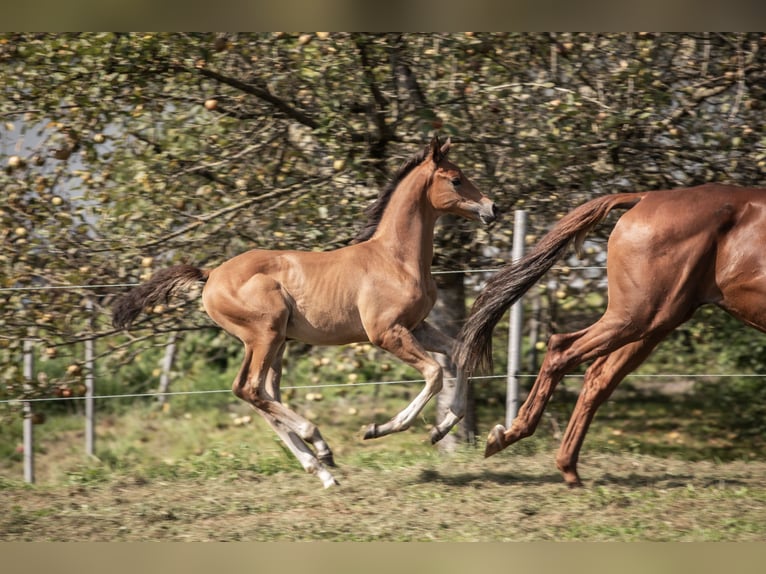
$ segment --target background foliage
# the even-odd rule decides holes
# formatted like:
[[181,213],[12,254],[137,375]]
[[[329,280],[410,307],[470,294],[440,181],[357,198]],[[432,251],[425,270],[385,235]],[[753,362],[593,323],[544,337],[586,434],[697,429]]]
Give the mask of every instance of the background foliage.
[[[328,249],[344,245],[359,227],[363,212],[400,162],[424,145],[433,132],[454,137],[456,162],[506,213],[506,218],[487,231],[467,222],[452,222],[439,231],[435,268],[453,270],[490,267],[506,260],[512,233],[510,212],[517,207],[530,211],[528,242],[534,242],[557,217],[596,194],[686,186],[712,181],[765,185],[766,146],[763,117],[766,92],[766,37],[760,34],[521,34],[517,33],[369,34],[319,32],[239,34],[0,34],[0,138],[2,202],[0,206],[0,302],[0,368],[3,398],[47,394],[80,385],[82,341],[95,333],[103,372],[120,372],[122,386],[150,381],[161,353],[146,350],[164,345],[170,332],[200,330],[181,344],[178,369],[188,373],[198,361],[226,370],[239,345],[213,330],[195,298],[152,313],[133,335],[113,334],[106,309],[117,289],[17,290],[22,288],[128,284],[147,278],[153,270],[179,261],[211,266],[248,248]],[[709,333],[692,323],[671,341],[664,359],[706,366],[724,360],[738,368],[764,369],[764,342],[715,312],[706,318],[726,340],[718,355],[691,352],[712,342]],[[593,319],[603,304],[603,296],[588,296],[603,277],[574,270],[554,278],[537,292],[541,334]],[[24,389],[20,366],[21,339],[32,336],[40,341],[42,371],[33,389]],[[602,264],[606,225],[595,232],[585,264]],[[470,275],[468,298],[482,277]],[[364,350],[373,366],[381,358]],[[366,362],[350,358],[357,370]],[[95,311],[85,311],[86,297]]]

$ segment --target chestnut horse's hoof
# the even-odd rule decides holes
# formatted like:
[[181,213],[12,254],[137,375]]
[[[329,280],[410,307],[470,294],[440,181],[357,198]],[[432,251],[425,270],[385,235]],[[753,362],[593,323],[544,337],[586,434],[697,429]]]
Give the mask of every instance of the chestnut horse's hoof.
[[490,432],[487,439],[484,456],[486,458],[491,456],[504,449],[505,447],[504,441],[505,439],[504,434],[506,430],[504,426],[497,424]]
[[577,489],[583,487],[583,484],[579,476],[576,472],[568,471],[562,471],[563,477],[565,482],[569,489]]

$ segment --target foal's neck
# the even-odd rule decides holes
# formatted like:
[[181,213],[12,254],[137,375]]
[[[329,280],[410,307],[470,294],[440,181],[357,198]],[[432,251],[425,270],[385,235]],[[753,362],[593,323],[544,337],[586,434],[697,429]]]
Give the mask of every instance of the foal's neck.
[[435,223],[439,215],[432,207],[427,196],[428,179],[426,174],[416,171],[405,178],[394,192],[377,228],[374,238],[387,248],[406,267],[417,268],[420,273],[430,275],[430,269],[433,256],[433,239]]

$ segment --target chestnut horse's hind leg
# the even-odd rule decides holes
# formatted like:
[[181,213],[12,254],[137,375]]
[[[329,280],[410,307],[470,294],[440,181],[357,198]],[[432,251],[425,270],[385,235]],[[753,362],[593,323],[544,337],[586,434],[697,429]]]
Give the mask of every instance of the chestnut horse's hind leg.
[[564,376],[578,365],[584,362],[609,353],[638,338],[640,333],[630,329],[630,322],[616,318],[610,318],[608,312],[600,320],[590,327],[574,333],[552,335],[549,342],[549,347],[537,378],[527,398],[521,407],[510,428],[506,430],[502,425],[495,425],[488,437],[485,452],[487,458],[523,438],[531,436],[535,431],[545,408],[555,388]]
[[585,375],[583,386],[562,440],[556,459],[556,463],[568,486],[581,486],[581,481],[577,471],[577,461],[584,438],[597,409],[605,402],[624,377],[636,368],[648,357],[659,342],[665,337],[665,333],[650,336],[625,346],[607,355],[597,358],[588,369]]

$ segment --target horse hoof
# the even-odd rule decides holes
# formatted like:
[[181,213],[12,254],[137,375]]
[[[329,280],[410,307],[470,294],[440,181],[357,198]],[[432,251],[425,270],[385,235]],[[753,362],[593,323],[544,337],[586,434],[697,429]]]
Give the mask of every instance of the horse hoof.
[[501,425],[496,425],[490,432],[487,439],[484,456],[487,458],[504,449],[504,436],[505,428]]
[[318,458],[322,463],[326,465],[331,467],[335,467],[337,466],[334,460],[332,453],[328,453],[320,456]]
[[430,436],[430,440],[432,445],[433,445],[440,441],[447,434],[441,431],[438,427],[434,427],[431,431]]
[[325,489],[329,488],[333,486],[339,486],[339,482],[325,469],[324,469],[317,474],[322,481],[323,485]]
[[568,488],[572,490],[582,488],[583,484],[578,475],[573,476],[565,476],[564,479]]
[[365,441],[366,440],[378,437],[378,425],[372,422],[368,427],[363,437]]

